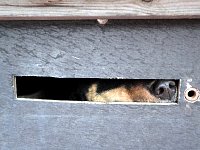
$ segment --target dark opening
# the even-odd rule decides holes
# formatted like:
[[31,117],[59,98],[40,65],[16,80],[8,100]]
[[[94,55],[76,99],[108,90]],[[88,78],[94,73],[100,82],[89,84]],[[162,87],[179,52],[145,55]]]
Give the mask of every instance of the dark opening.
[[164,88],[159,88],[159,94],[163,94],[164,90]]
[[[22,76],[16,76],[15,79],[16,98],[40,99],[49,100],[84,101],[88,101],[86,94],[91,86],[91,85],[96,84],[98,88],[97,87],[96,93],[99,95],[104,92],[121,87],[125,89],[133,89],[131,88],[139,86],[149,91],[150,94],[154,96],[161,101],[167,99],[171,102],[177,102],[177,97],[179,85],[179,80],[173,80],[175,79],[170,80],[142,79],[108,79],[86,78],[62,78],[44,77]],[[167,81],[174,82],[174,86],[170,85],[165,87],[161,87],[162,91],[157,92],[156,89],[165,82],[168,83]],[[177,90],[176,92],[167,97],[164,88],[168,88],[172,89],[171,91]],[[141,102],[138,99],[137,102]],[[192,95],[193,93],[189,94]]]
[[188,92],[188,97],[194,97],[196,94],[196,92],[192,90]]

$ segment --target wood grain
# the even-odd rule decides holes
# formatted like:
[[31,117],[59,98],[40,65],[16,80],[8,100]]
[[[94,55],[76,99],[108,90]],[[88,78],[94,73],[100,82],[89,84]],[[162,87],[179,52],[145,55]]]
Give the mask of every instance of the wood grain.
[[40,20],[63,19],[95,19],[99,18],[112,19],[154,19],[165,18],[169,19],[176,18],[200,18],[200,1],[196,0],[153,0],[150,2],[146,2],[143,0],[21,0],[19,1],[15,0],[0,0],[0,20]]

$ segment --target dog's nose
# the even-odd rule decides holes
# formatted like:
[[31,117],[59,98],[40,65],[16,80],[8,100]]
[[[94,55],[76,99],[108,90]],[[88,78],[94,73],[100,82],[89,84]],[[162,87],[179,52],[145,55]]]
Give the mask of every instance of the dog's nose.
[[158,83],[155,88],[155,91],[154,91],[157,97],[163,100],[173,100],[171,99],[175,96],[176,92],[176,83],[173,81],[162,81]]

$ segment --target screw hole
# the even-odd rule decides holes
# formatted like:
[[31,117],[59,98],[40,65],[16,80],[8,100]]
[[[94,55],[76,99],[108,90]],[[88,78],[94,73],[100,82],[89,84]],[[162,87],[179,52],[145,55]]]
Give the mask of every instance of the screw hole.
[[199,93],[197,89],[193,88],[188,88],[190,89],[186,89],[185,94],[185,96],[186,100],[191,101],[197,101],[199,97]]
[[196,93],[196,92],[192,90],[188,92],[188,96],[191,97],[195,97]]

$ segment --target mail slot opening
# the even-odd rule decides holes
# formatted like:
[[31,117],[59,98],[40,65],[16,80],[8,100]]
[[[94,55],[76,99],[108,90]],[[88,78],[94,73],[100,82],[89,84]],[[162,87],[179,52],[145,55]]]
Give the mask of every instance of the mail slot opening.
[[[179,83],[180,81],[177,79],[109,79],[87,78],[64,78],[44,77],[22,76],[15,76],[15,87],[16,95],[17,99],[29,99],[36,100],[34,99],[47,100],[75,101],[105,102],[138,102],[161,103],[178,103]],[[191,95],[193,94],[189,93]]]

